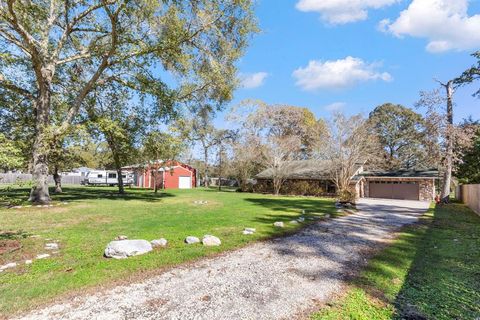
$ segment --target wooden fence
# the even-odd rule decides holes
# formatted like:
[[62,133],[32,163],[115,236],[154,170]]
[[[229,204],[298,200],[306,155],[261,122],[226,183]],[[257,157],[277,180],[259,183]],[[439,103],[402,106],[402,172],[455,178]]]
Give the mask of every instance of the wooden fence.
[[[0,173],[0,184],[5,184],[24,183],[30,181],[33,179],[31,174],[9,173]],[[62,185],[80,185],[81,181],[86,177],[76,176],[62,176]],[[48,184],[54,184],[53,177],[49,175],[48,180]]]
[[457,187],[456,194],[456,198],[464,203],[474,211],[480,215],[480,184],[468,184],[466,185],[461,185]]

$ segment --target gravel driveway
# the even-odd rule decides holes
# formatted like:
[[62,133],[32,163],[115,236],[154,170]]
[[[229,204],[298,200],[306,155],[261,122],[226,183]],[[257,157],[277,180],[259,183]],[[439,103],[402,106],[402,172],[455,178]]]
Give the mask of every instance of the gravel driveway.
[[24,319],[290,319],[311,310],[319,303],[327,301],[342,290],[345,277],[364,263],[366,251],[376,247],[393,236],[395,230],[406,224],[412,223],[428,209],[429,203],[406,201],[363,199],[359,205],[360,212],[347,216],[317,223],[292,236],[261,243],[257,243],[212,259],[206,259],[188,266],[176,268],[144,281],[114,288],[104,292],[74,299],[70,302],[51,306],[26,315]]

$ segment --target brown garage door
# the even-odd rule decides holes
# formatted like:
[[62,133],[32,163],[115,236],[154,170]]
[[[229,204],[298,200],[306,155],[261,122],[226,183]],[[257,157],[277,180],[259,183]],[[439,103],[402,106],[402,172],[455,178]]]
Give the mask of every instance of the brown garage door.
[[419,187],[418,183],[392,182],[369,182],[369,194],[371,198],[385,198],[392,199],[415,200],[419,200]]

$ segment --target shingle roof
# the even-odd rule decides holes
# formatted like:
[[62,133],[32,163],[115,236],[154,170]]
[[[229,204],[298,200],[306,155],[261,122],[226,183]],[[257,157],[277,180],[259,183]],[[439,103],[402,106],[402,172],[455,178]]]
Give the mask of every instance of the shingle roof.
[[366,171],[360,174],[361,176],[368,177],[394,177],[403,178],[401,177],[407,178],[411,177],[412,178],[439,178],[439,171],[436,169],[423,169],[421,170],[404,170],[388,171],[374,170],[370,171]]
[[[288,174],[287,179],[298,179],[321,180],[328,179],[327,168],[327,162],[322,160],[299,160],[293,161],[285,162],[286,169],[289,173]],[[256,175],[257,179],[272,179],[272,169],[270,168],[263,171]],[[359,164],[356,170],[362,166]]]

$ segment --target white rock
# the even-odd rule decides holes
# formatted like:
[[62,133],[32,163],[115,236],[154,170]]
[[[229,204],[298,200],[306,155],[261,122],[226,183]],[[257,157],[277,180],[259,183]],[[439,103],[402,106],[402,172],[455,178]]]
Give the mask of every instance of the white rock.
[[325,216],[326,218],[330,218],[332,216],[330,214],[326,214]]
[[2,266],[0,266],[0,270],[3,270],[16,267],[17,265],[17,263],[13,262],[9,263],[8,263]]
[[152,246],[155,247],[165,247],[167,245],[168,241],[166,239],[162,238],[158,239],[156,239],[151,241]]
[[205,246],[220,246],[221,244],[221,242],[219,238],[212,235],[204,235],[203,239],[202,240],[202,244]]
[[46,243],[45,245],[45,249],[48,250],[58,250],[59,248],[58,243],[54,243],[54,242],[52,243]]
[[146,240],[122,240],[120,241],[111,241],[107,246],[104,253],[106,257],[117,259],[123,259],[132,256],[140,255],[152,251],[152,246],[150,242]]
[[301,217],[300,217],[296,220],[299,222],[304,222],[305,220],[305,218]]
[[242,234],[246,235],[250,235],[255,233],[254,232],[248,231],[247,230],[243,230],[242,233]]
[[277,227],[283,228],[284,227],[284,223],[280,221],[278,221],[274,223],[274,226]]
[[50,257],[50,254],[40,254],[36,256],[36,259],[44,259]]
[[254,228],[244,228],[244,231],[247,231],[252,233],[256,232],[256,229]]
[[293,224],[297,224],[300,223],[296,220],[291,220],[290,223]]
[[185,243],[190,244],[198,243],[200,242],[199,238],[192,236],[188,236],[187,238],[186,236]]
[[22,206],[13,206],[9,209],[18,209],[22,208]]
[[33,263],[33,261],[31,260],[25,260],[25,264],[28,265]]

